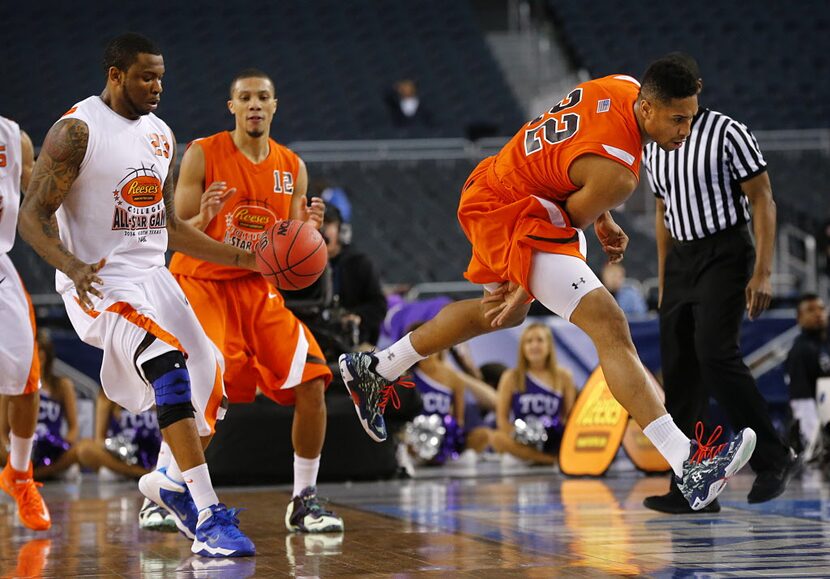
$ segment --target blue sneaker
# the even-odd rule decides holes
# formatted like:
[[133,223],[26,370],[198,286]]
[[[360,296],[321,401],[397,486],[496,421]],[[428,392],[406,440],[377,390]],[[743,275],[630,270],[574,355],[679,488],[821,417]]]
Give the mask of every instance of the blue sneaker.
[[166,475],[166,469],[162,468],[150,472],[139,479],[139,489],[143,495],[151,501],[167,510],[172,516],[179,531],[189,539],[195,539],[198,514],[195,504],[186,485],[175,482]]
[[398,385],[409,388],[415,388],[414,383],[403,381],[399,379],[391,382],[376,372],[376,368],[378,361],[374,353],[362,352],[342,354],[339,358],[339,364],[341,375],[354,404],[357,414],[364,429],[372,439],[378,442],[386,441],[387,433],[383,416],[386,406],[390,399],[395,408],[400,408],[400,401],[394,387]]
[[252,541],[238,529],[239,521],[237,517],[239,510],[234,508],[228,509],[224,504],[220,503],[200,511],[196,531],[196,537],[191,548],[192,552],[198,555],[215,558],[251,556],[255,554],[255,547]]
[[733,436],[728,443],[714,444],[722,432],[722,427],[718,426],[713,432],[706,443],[703,443],[703,424],[698,422],[695,429],[696,441],[691,441],[690,457],[683,463],[683,477],[675,477],[675,483],[694,511],[699,511],[714,501],[724,489],[730,477],[737,473],[749,460],[754,450],[756,442],[756,433],[750,428],[744,428]]

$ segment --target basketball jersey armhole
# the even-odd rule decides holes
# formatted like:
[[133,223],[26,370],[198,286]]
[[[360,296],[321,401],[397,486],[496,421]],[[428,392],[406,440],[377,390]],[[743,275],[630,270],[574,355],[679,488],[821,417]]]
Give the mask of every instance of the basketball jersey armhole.
[[[569,160],[568,164],[567,179],[569,184],[574,187],[574,191],[580,189],[574,185],[570,178],[570,168],[575,161],[583,156],[589,155],[593,155],[609,159],[628,169],[635,177],[639,185],[639,163],[637,159],[634,159],[633,164],[629,164],[619,155],[604,148],[613,146],[597,142],[594,142],[591,149],[584,149],[580,151]],[[624,150],[619,149],[617,150],[626,153]]]

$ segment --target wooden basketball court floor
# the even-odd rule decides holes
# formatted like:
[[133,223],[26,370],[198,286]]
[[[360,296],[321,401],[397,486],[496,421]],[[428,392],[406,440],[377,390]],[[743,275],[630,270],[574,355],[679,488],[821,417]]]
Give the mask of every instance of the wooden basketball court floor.
[[668,480],[627,472],[613,472],[604,479],[570,479],[546,468],[506,470],[498,465],[478,464],[478,468],[433,470],[412,480],[320,485],[320,493],[345,520],[346,533],[335,535],[296,535],[287,533],[282,520],[289,495],[287,487],[219,489],[220,498],[231,505],[248,508],[241,515],[242,527],[257,544],[257,557],[231,560],[204,559],[190,555],[190,542],[179,535],[140,531],[136,523],[140,500],[134,482],[106,483],[85,475],[79,484],[50,483],[43,490],[52,511],[53,529],[37,534],[19,526],[10,500],[0,501],[0,577],[201,577],[220,578],[267,577],[478,577],[602,577],[625,576],[668,577],[830,577],[830,493],[827,485],[814,470],[793,481],[783,497],[763,505],[748,505],[744,499],[752,481],[751,475],[738,475],[721,498],[721,514],[669,516],[642,508],[643,497],[665,490]]

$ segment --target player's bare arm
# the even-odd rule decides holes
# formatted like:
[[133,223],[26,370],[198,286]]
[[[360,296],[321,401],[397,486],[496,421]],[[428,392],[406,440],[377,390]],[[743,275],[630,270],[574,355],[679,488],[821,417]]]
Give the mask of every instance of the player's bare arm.
[[236,188],[229,188],[225,182],[213,182],[205,189],[205,160],[203,148],[197,142],[190,145],[183,156],[175,189],[175,207],[178,218],[189,223],[199,230],[203,232],[222,208],[225,202],[236,192]]
[[[233,246],[219,242],[209,237],[185,220],[178,217],[176,212],[175,191],[176,176],[173,164],[163,186],[163,196],[167,218],[168,243],[169,249],[180,252],[202,259],[225,265],[231,265],[256,270],[256,264],[254,255]],[[175,138],[173,138],[173,152],[170,158],[175,158]]]
[[[628,237],[614,221],[609,211],[624,202],[635,189],[638,181],[632,172],[616,162],[597,155],[584,155],[573,162],[569,171],[570,180],[580,188],[567,199],[566,210],[574,227],[583,229],[594,222],[597,236],[610,262],[620,262],[628,244]],[[525,288],[512,281],[503,284],[499,289],[483,298],[482,304],[497,303],[486,312],[485,316],[494,328],[503,326],[517,311],[528,303],[530,296]]]
[[762,313],[770,304],[772,295],[771,280],[771,272],[776,230],[776,205],[773,199],[769,177],[766,171],[741,183],[741,188],[751,203],[753,230],[756,242],[756,257],[752,276],[746,288],[747,307],[749,318],[753,319]]
[[291,219],[297,219],[311,223],[315,228],[320,229],[322,226],[325,207],[324,201],[318,197],[312,197],[310,206],[307,202],[306,196],[308,185],[308,174],[306,166],[304,162],[300,159],[297,180],[291,202]]
[[604,214],[617,207],[627,200],[637,186],[638,181],[633,172],[614,161],[597,155],[584,155],[573,162],[569,170],[569,178],[579,189],[570,196],[566,203],[566,210],[573,226],[580,229],[585,229]]
[[34,165],[34,148],[31,139],[27,133],[21,130],[20,132],[21,144],[21,189],[24,193],[27,191],[30,181]]
[[76,258],[61,242],[55,213],[62,203],[77,177],[87,149],[89,133],[86,123],[77,119],[67,119],[57,122],[48,132],[38,159],[34,166],[26,195],[21,207],[18,227],[21,235],[45,261],[68,276],[73,281],[78,299],[84,307],[93,308],[88,294],[104,297],[92,284],[103,285],[97,273],[105,264],[105,259],[93,264],[87,264]]

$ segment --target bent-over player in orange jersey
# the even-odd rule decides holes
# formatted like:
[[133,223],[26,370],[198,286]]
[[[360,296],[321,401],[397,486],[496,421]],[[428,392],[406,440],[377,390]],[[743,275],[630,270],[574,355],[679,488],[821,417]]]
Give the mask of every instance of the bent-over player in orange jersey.
[[458,210],[458,219],[473,248],[466,278],[485,287],[484,298],[450,303],[433,319],[382,352],[345,354],[340,359],[340,368],[363,426],[375,441],[387,437],[382,413],[399,376],[424,357],[490,331],[523,323],[532,298],[581,328],[594,341],[610,391],[644,429],[644,433],[672,466],[683,494],[695,511],[705,508],[722,491],[729,477],[746,463],[754,450],[755,432],[745,428],[725,444],[689,440],[676,425],[652,389],[634,347],[624,313],[585,262],[586,243],[582,229],[593,223],[599,241],[612,262],[621,261],[629,239],[608,213],[628,198],[637,185],[642,146],[652,140],[667,152],[681,147],[689,134],[691,122],[697,110],[698,79],[685,66],[669,59],[658,60],[647,69],[642,84],[627,75],[614,75],[580,84],[548,111],[526,124],[498,154],[481,162],[464,185]]
[[[220,265],[178,253],[173,256],[169,267],[184,291],[204,329],[225,356],[225,386],[230,402],[252,402],[258,388],[267,396],[281,405],[294,405],[292,440],[294,448],[294,493],[286,514],[286,527],[292,532],[342,532],[343,520],[320,505],[316,495],[316,482],[326,425],[325,391],[332,377],[321,350],[311,332],[285,306],[283,296],[258,273],[236,267]],[[235,128],[193,142],[183,157],[175,198],[177,214],[217,240],[251,252],[261,233],[280,219],[302,219],[318,228],[322,225],[324,206],[322,199],[313,198],[309,208],[306,198],[308,178],[305,165],[295,153],[269,138],[270,125],[278,104],[273,81],[263,72],[252,69],[241,72],[231,83],[228,107],[235,118]]]

